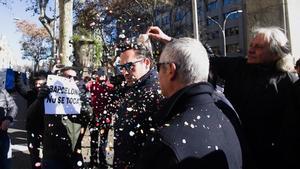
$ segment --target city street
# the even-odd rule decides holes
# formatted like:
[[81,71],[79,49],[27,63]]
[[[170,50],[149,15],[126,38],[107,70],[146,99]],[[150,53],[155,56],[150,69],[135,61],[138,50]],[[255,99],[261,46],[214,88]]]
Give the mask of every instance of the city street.
[[18,113],[15,121],[8,131],[10,135],[11,139],[12,149],[12,169],[30,169],[30,159],[28,150],[26,144],[26,134],[25,125],[26,115],[24,111],[26,110],[26,100],[21,97],[18,93],[14,93],[12,94],[14,97],[19,111]]

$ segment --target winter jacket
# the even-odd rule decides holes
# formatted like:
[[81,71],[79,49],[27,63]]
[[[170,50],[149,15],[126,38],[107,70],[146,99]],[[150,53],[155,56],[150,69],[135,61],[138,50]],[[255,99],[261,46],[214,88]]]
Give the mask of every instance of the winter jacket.
[[[40,133],[43,131],[44,127],[44,108],[40,106],[33,106],[30,110],[26,110],[26,122],[25,126],[26,130],[32,132],[36,132]],[[22,82],[22,78],[21,80],[20,77],[17,77],[16,80],[16,89],[19,94],[25,99],[27,100],[27,108],[36,100],[38,92],[36,90],[32,89],[31,89]]]
[[160,113],[161,117],[159,122],[160,126],[150,139],[142,153],[136,168],[143,169],[187,169],[197,168],[212,169],[238,169],[242,168],[242,154],[239,140],[233,125],[224,113],[216,106],[212,97],[213,87],[208,83],[200,82],[202,83],[193,84],[178,91],[172,96],[167,101]]
[[[43,145],[43,159],[48,160],[68,160],[73,158],[74,154],[78,155],[78,152],[81,148],[81,143],[84,133],[80,130],[85,129],[90,119],[92,111],[90,105],[90,96],[84,86],[80,85],[79,87],[80,91],[80,98],[82,102],[81,111],[79,115],[45,115],[43,110],[44,118],[44,122]],[[29,106],[28,110],[30,111],[36,107],[40,107],[44,109],[44,100],[37,98],[34,103]]]
[[299,124],[300,118],[300,79],[294,83],[292,93],[292,100],[284,119],[284,124],[282,132],[281,147],[284,156],[283,157],[282,167],[280,168],[291,169],[296,169],[300,168],[299,157],[298,153],[300,152],[300,128]]
[[108,103],[110,95],[113,90],[113,86],[109,83],[105,81],[101,81],[97,79],[90,84],[91,99],[91,103],[93,110],[93,119],[91,123],[93,123],[90,125],[100,128],[104,129],[103,128],[107,129],[110,128],[112,119],[111,114],[107,113],[107,111],[105,111],[105,107]]
[[279,162],[281,161],[280,140],[283,120],[285,115],[285,112],[291,100],[291,96],[290,94],[293,83],[297,78],[291,73],[279,71],[276,67],[276,63],[262,64],[247,64],[245,58],[238,58],[220,57],[218,58],[211,58],[211,63],[214,73],[218,75],[225,80],[225,84],[224,93],[233,105],[238,113],[245,133],[245,136],[258,168],[280,168]]
[[133,168],[140,153],[141,148],[144,144],[146,138],[153,128],[153,116],[158,110],[159,102],[161,98],[159,92],[159,88],[156,70],[152,69],[146,74],[137,81],[133,86],[127,87],[123,90],[122,94],[119,94],[119,98],[114,106],[116,107],[115,111],[116,115],[114,126],[114,161],[113,168],[116,169]]

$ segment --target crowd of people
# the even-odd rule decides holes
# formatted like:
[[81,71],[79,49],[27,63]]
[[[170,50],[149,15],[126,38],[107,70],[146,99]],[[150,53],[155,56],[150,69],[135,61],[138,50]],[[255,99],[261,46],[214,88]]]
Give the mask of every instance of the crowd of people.
[[[278,27],[271,27],[259,28],[254,30],[247,57],[243,58],[225,57],[214,56],[208,45],[204,45],[199,41],[188,37],[176,39],[165,34],[159,27],[151,26],[142,38],[124,45],[121,52],[117,66],[123,77],[123,81],[119,84],[112,84],[104,69],[93,72],[92,76],[81,79],[78,74],[78,70],[73,67],[64,67],[54,72],[54,74],[70,79],[76,83],[80,92],[81,109],[79,114],[45,114],[44,103],[51,91],[47,85],[47,73],[41,72],[34,75],[33,80],[34,88],[28,88],[18,77],[16,82],[17,90],[28,102],[26,124],[28,148],[31,156],[32,169],[79,169],[84,168],[145,169],[191,169],[195,168],[218,169],[295,169],[300,167],[297,161],[297,154],[300,145],[298,120],[299,120],[300,91],[298,78],[300,73],[300,59],[293,65],[293,58],[290,52],[286,35]],[[0,149],[0,168],[9,169],[9,164],[6,160],[7,136],[8,125],[16,115],[16,105],[5,90],[1,90],[0,97],[1,116]],[[81,150],[81,144],[84,134],[89,128],[91,139],[91,151],[90,164],[85,166]],[[114,154],[112,167],[106,162],[106,148],[109,129],[114,131],[113,146]],[[152,49],[149,43],[150,39],[158,41],[164,45],[160,57],[155,61]],[[217,89],[219,78],[224,82],[224,93]],[[38,153],[42,149],[42,158]]]

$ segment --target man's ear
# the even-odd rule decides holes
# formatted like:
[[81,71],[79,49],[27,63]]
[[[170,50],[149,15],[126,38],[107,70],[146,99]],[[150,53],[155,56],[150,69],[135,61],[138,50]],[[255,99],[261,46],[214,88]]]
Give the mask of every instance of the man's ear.
[[171,63],[169,64],[170,68],[169,70],[168,68],[168,73],[170,77],[170,80],[175,80],[176,76],[176,72],[177,68],[175,64],[176,63]]
[[151,62],[149,58],[145,58],[144,60],[144,64],[145,63],[147,68],[150,68],[151,64]]

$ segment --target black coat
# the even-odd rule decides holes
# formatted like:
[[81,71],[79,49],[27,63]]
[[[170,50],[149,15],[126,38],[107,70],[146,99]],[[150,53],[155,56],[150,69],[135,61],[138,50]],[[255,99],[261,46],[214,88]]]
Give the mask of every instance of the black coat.
[[288,107],[288,111],[289,110],[285,116],[284,121],[284,123],[282,135],[281,146],[283,153],[284,157],[283,158],[282,168],[289,169],[296,169],[300,168],[299,158],[300,146],[300,128],[299,124],[300,118],[300,79],[294,83],[292,94],[293,99],[290,103],[292,104]]
[[[27,114],[25,127],[27,131],[33,132],[42,133],[44,128],[43,109],[43,107],[36,106],[32,106],[30,109],[26,110]],[[25,86],[19,82],[17,82],[16,88],[19,93],[27,102],[27,108],[36,100],[38,93],[39,92],[34,89],[29,89]]]
[[151,132],[151,128],[154,128],[154,124],[153,116],[158,110],[159,103],[161,96],[159,93],[159,88],[157,74],[156,70],[152,69],[140,79],[138,81],[134,86],[130,86],[123,90],[125,92],[119,95],[119,99],[116,106],[116,117],[114,125],[114,132],[115,136],[114,143],[114,169],[123,169],[127,166],[129,168],[133,168],[140,153],[141,148],[144,144],[149,132]]
[[234,106],[240,117],[247,141],[255,159],[258,168],[280,168],[279,162],[282,161],[280,147],[280,141],[283,121],[288,104],[291,100],[291,96],[290,94],[293,83],[297,78],[293,74],[280,71],[276,68],[276,63],[264,64],[247,64],[245,58],[212,58],[211,61],[213,72],[225,80],[225,86],[224,93]]
[[77,161],[71,161],[77,158],[81,158],[82,155],[76,151],[81,149],[81,142],[84,135],[80,130],[86,128],[89,121],[90,121],[91,115],[92,110],[90,104],[90,95],[86,89],[83,85],[79,85],[81,105],[81,109],[80,114],[76,115],[45,115],[44,108],[44,99],[38,98],[29,106],[28,111],[32,111],[37,110],[42,111],[43,116],[44,120],[43,145],[43,159],[48,160],[59,160],[67,162],[65,163],[70,163],[74,162],[75,166]]
[[212,95],[214,88],[208,83],[199,83],[188,86],[182,89],[169,98],[161,113],[161,117],[160,126],[155,134],[149,141],[143,152],[136,168],[141,169],[173,169],[177,168],[188,169],[195,168],[216,169],[214,168],[223,169],[238,169],[242,168],[242,154],[239,140],[234,128],[230,121],[225,114],[221,112],[219,108],[215,104]]

